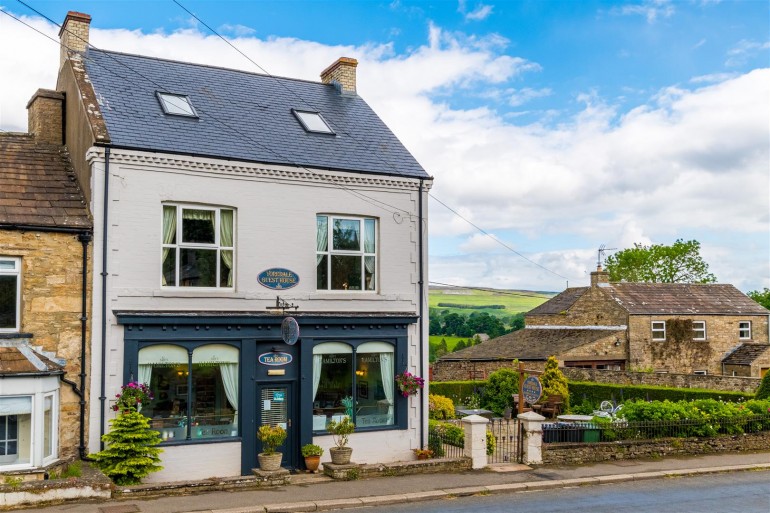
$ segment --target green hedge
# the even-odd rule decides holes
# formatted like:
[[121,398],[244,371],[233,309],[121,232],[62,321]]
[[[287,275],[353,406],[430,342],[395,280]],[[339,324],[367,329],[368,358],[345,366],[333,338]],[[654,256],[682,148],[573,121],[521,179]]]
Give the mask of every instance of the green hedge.
[[703,399],[715,399],[730,402],[746,401],[753,398],[755,394],[739,392],[698,389],[689,389],[642,385],[623,385],[588,382],[576,382],[570,381],[568,384],[573,406],[588,404],[596,409],[602,401],[614,399],[617,403],[633,400],[658,401],[689,401]]
[[455,405],[467,405],[467,398],[476,393],[480,393],[486,384],[486,381],[445,381],[443,382],[433,382],[429,383],[429,393],[439,395],[450,398]]

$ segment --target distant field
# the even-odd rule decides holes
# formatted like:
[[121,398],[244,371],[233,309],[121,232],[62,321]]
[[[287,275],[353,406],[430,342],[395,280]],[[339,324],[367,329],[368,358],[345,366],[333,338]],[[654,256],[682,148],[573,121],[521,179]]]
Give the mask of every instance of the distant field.
[[457,344],[462,340],[467,342],[471,337],[461,337],[445,336],[439,335],[437,336],[429,336],[429,342],[431,346],[438,346],[442,339],[446,340],[448,351],[452,352]]
[[[554,294],[526,291],[485,291],[466,289],[436,289],[431,287],[429,294],[429,308],[466,315],[476,312],[485,312],[498,317],[508,317],[520,312],[527,312],[551,298]],[[468,305],[475,308],[441,307],[437,305],[441,303],[447,303],[455,305]],[[485,305],[491,308],[476,308]]]

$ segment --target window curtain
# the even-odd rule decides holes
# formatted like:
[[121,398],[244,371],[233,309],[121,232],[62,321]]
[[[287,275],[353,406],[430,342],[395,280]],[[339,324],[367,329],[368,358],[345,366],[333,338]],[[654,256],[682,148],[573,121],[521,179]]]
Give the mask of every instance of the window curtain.
[[215,222],[215,211],[209,210],[205,210],[189,209],[185,208],[182,215],[183,219],[205,221],[210,221],[213,227]]
[[[163,206],[163,244],[171,244],[175,237],[176,233],[176,207],[172,206]],[[169,253],[172,248],[163,248],[163,255],[162,262],[165,263]],[[167,282],[165,277],[162,272],[162,284],[166,286]]]
[[0,398],[0,416],[15,415],[21,415],[30,414],[32,410],[32,402],[31,397],[10,397],[8,398]]
[[312,396],[314,401],[319,387],[321,375],[323,356],[322,354],[313,354],[313,376],[312,374],[313,381],[312,383],[313,387],[313,392]]
[[[326,252],[328,245],[328,218],[325,216],[317,216],[317,252]],[[317,254],[317,265],[320,263],[324,255],[322,254]]]
[[[220,246],[225,247],[233,247],[233,210],[220,210]],[[222,260],[230,272],[228,277],[227,284],[228,288],[233,286],[233,251],[225,250],[221,251]]]
[[233,423],[237,428],[238,422],[238,363],[222,363],[219,367],[226,396],[228,401],[235,412]]
[[138,364],[138,382],[146,384],[150,386],[151,379],[152,375],[152,364]]
[[389,402],[388,415],[393,415],[394,397],[394,385],[395,379],[393,361],[393,355],[390,353],[380,353],[380,367],[382,379],[383,389],[386,399]]
[[[364,249],[365,253],[375,253],[375,221],[372,219],[364,219]],[[375,258],[367,255],[364,260],[366,271],[374,276],[375,268]]]

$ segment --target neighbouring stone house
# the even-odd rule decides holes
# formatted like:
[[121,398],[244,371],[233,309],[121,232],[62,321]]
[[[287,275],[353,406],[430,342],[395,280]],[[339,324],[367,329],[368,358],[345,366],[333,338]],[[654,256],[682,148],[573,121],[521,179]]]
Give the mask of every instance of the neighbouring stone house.
[[729,284],[610,283],[606,272],[599,269],[591,274],[591,286],[568,289],[525,314],[526,328],[460,351],[444,355],[434,364],[433,375],[435,380],[484,378],[490,372],[502,367],[508,367],[515,358],[528,363],[529,368],[540,368],[550,355],[556,356],[562,366],[614,370],[653,370],[657,372],[708,374],[760,377],[770,368],[770,341],[768,333],[769,311]]
[[327,448],[333,444],[326,423],[350,414],[357,427],[351,438],[354,461],[375,463],[408,459],[427,442],[427,397],[399,395],[393,376],[406,370],[424,376],[427,370],[427,300],[426,198],[432,179],[356,91],[356,59],[341,58],[321,73],[321,82],[285,78],[96,49],[88,45],[90,15],[69,12],[61,30],[62,56],[57,88],[67,100],[66,132],[74,167],[94,215],[94,246],[98,275],[94,277],[93,362],[89,450],[99,450],[99,435],[107,429],[115,394],[126,381],[148,382],[156,398],[142,408],[162,437],[162,471],[151,475],[149,481],[172,481],[247,474],[258,465],[256,431],[263,424],[280,425],[288,430],[283,467],[301,467],[300,446],[312,442]]
[[18,473],[30,478],[42,478],[47,468],[60,462],[84,454],[86,439],[84,428],[87,412],[84,399],[88,391],[86,376],[89,371],[87,348],[90,262],[91,220],[62,139],[63,119],[63,94],[39,89],[28,104],[30,133],[0,133],[0,473]]

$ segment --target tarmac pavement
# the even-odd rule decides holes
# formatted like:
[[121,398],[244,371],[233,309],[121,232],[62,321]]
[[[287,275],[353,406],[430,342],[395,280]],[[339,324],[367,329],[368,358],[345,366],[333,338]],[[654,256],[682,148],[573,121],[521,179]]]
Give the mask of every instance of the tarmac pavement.
[[532,468],[522,465],[495,466],[484,470],[362,479],[354,481],[331,481],[321,476],[309,476],[304,483],[269,489],[221,491],[182,496],[170,496],[158,498],[136,498],[97,503],[67,503],[43,508],[27,509],[26,512],[129,513],[263,513],[325,511],[359,507],[442,499],[465,495],[540,491],[557,488],[592,485],[611,485],[618,482],[723,472],[754,470],[770,471],[770,451],[764,452],[718,454],[688,457],[674,457],[650,460],[626,460],[576,466],[538,466]]

